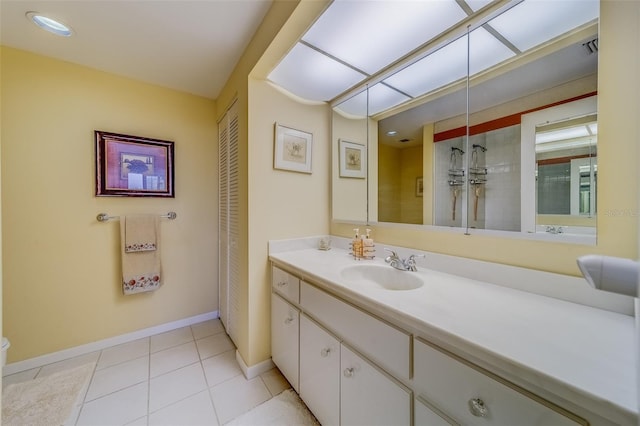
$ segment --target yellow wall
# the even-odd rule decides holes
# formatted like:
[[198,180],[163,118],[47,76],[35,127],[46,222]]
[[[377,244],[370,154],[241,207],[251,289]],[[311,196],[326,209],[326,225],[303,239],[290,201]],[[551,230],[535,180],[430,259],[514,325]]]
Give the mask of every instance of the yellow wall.
[[378,172],[379,178],[378,185],[378,220],[385,222],[401,223],[401,213],[400,186],[401,154],[400,150],[385,144],[378,144]]
[[[640,37],[638,18],[640,11],[640,2],[602,1],[601,7],[599,50],[598,90],[599,94],[598,211],[597,226],[598,238],[597,247],[505,238],[497,236],[466,235],[440,231],[434,228],[424,229],[374,226],[374,234],[378,241],[390,244],[560,273],[579,275],[575,259],[582,254],[595,253],[638,259],[638,181],[629,178],[637,168],[639,132],[637,119],[640,115],[640,105],[633,93],[637,94],[640,86],[637,76],[640,71],[636,42]],[[333,222],[332,234],[348,237],[354,225]]]
[[423,148],[420,144],[419,146],[403,149],[401,151],[401,167],[400,171],[401,177],[400,191],[401,203],[401,222],[412,224],[423,224],[423,197],[416,196],[416,179],[423,176],[423,165],[422,161],[423,155]]
[[[217,259],[217,132],[214,101],[127,79],[68,63],[9,48],[3,47],[1,83],[2,154],[3,306],[4,333],[10,340],[9,363],[188,317],[218,310]],[[175,141],[175,199],[94,197],[94,129]],[[177,211],[178,217],[175,221],[161,220],[162,260],[165,285],[155,292],[123,297],[120,283],[119,222],[98,223],[95,216],[102,211],[115,216],[136,213],[163,213]]]
[[[249,86],[249,120],[251,124],[249,135],[249,232],[251,244],[249,250],[249,308],[251,324],[251,340],[252,348],[246,361],[250,365],[270,358],[270,298],[271,278],[269,272],[267,244],[270,239],[296,238],[329,233],[330,203],[330,172],[327,166],[330,162],[330,111],[327,105],[302,105],[285,96],[264,81],[252,80]],[[312,175],[273,169],[273,132],[275,122],[313,134]]]
[[418,224],[423,224],[423,197],[416,196],[416,179],[423,176],[423,150],[422,145],[408,148],[396,148],[383,144],[378,144],[378,164],[379,184],[377,193],[378,201],[378,219],[383,222]]

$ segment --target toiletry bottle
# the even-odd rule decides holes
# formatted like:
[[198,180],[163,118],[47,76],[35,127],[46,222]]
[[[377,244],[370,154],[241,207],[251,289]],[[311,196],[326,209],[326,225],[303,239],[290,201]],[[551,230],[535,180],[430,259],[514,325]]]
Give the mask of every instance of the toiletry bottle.
[[370,235],[371,231],[371,229],[366,229],[366,236],[363,240],[363,257],[371,259],[371,258],[375,257],[375,246],[373,240]]
[[355,236],[352,242],[352,249],[354,257],[354,258],[359,259],[362,257],[362,240],[360,237],[359,232],[359,228],[355,228],[353,229],[355,232]]

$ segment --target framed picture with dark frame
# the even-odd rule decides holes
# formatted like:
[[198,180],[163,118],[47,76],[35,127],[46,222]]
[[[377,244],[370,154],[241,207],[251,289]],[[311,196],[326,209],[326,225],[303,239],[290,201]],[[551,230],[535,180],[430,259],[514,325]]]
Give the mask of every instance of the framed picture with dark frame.
[[168,197],[174,198],[174,142],[100,131],[95,130],[96,164],[96,196]]

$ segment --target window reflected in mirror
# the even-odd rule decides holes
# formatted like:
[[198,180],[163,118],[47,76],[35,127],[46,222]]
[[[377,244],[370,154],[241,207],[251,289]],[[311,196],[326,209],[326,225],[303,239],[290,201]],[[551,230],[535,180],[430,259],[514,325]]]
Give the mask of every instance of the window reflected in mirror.
[[597,201],[597,114],[591,114],[586,116],[569,119],[554,123],[536,126],[535,141],[536,171],[536,190],[537,232],[595,234],[595,220]]

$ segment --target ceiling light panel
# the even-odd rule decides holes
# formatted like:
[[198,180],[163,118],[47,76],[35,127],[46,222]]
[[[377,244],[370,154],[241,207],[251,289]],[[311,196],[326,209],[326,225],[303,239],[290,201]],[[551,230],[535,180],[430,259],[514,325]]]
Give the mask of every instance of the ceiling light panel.
[[339,59],[369,74],[373,74],[395,61],[462,20],[467,16],[459,5],[453,0],[425,1],[369,1],[363,8],[363,2],[335,0],[304,36],[303,40]]
[[507,59],[515,56],[515,53],[483,28],[480,27],[470,33],[469,50],[469,74],[472,76],[502,62]]
[[377,114],[390,108],[410,100],[410,98],[397,91],[390,88],[382,83],[379,83],[369,88],[369,95],[368,112],[369,116]]
[[288,54],[268,76],[269,80],[296,95],[308,100],[319,101],[328,101],[364,79],[366,76],[298,42]]
[[537,144],[553,142],[586,137],[590,136],[588,130],[586,126],[579,126],[556,130],[536,134],[535,143]]
[[525,51],[563,34],[571,30],[598,18],[599,14],[599,0],[526,0],[506,11],[489,22],[490,25],[519,49]]
[[465,2],[471,9],[474,12],[478,11],[478,10],[492,2],[492,0],[465,0]]
[[364,118],[367,117],[367,91],[365,90],[350,98],[336,106],[335,109],[336,109],[345,114],[352,117]]
[[467,37],[464,36],[436,51],[419,61],[403,69],[383,81],[388,84],[414,97],[424,94],[465,77],[467,72]]

